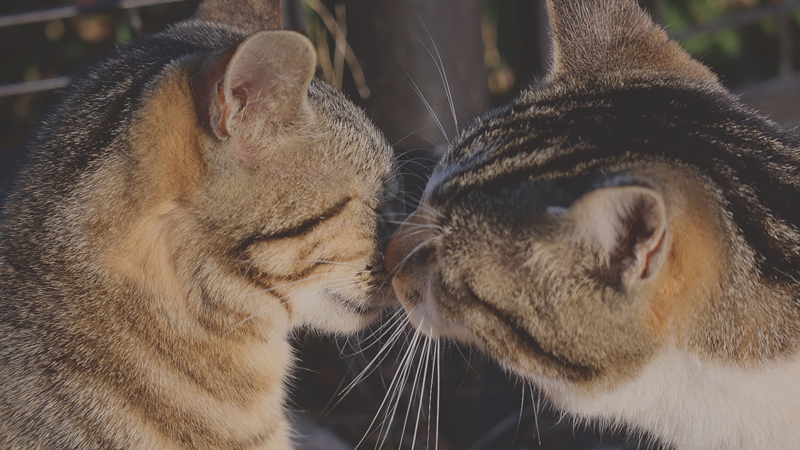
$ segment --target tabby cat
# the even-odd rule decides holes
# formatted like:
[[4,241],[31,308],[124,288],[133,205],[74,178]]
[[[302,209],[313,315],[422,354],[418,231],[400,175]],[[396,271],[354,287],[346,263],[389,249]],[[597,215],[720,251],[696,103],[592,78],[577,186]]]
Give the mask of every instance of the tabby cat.
[[121,49],[77,79],[28,146],[33,156],[4,203],[0,225],[0,449],[289,449],[292,438],[282,406],[293,360],[289,334],[302,327],[333,333],[351,333],[376,319],[387,305],[396,303],[381,256],[385,233],[381,215],[391,213],[398,188],[392,150],[359,109],[323,83],[312,80],[316,58],[308,38],[290,31],[258,31],[279,28],[280,6],[229,0],[206,0],[191,19]]
[[505,106],[484,115],[462,131],[433,173],[418,209],[397,232],[387,251],[387,267],[396,275],[392,283],[412,322],[430,338],[451,338],[481,347],[512,373],[536,385],[559,408],[579,419],[644,433],[675,449],[796,449],[800,443],[800,142],[798,136],[740,104],[706,67],[691,58],[631,0],[550,0],[548,4],[554,40],[554,64],[548,76]]

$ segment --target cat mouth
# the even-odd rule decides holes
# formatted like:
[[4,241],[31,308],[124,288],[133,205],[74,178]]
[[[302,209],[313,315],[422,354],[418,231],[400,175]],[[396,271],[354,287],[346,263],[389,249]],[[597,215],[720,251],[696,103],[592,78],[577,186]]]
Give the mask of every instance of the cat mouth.
[[329,297],[345,306],[349,310],[361,316],[373,316],[382,313],[389,305],[388,303],[379,301],[371,302],[364,304],[358,303],[341,294],[330,291],[326,293]]

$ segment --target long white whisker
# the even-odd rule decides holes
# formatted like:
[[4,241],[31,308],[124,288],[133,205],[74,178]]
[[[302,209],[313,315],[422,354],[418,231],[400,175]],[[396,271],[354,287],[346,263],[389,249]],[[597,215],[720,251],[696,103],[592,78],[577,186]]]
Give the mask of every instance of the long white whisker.
[[255,260],[243,260],[235,259],[232,261],[239,263],[247,263],[251,264],[260,263],[264,264],[279,263],[295,264],[296,263],[316,263],[325,264],[346,266],[355,267],[366,267],[362,264],[348,263],[335,261],[323,260],[277,260],[273,259]]
[[[400,143],[411,136],[420,132],[424,130],[428,129],[432,127],[432,125],[428,125],[428,126],[423,127],[416,130],[408,134],[394,143],[393,147],[395,147]],[[404,154],[401,154],[397,156],[404,156]]]
[[372,360],[353,381],[351,381],[343,391],[338,394],[342,397],[346,396],[356,385],[362,381],[373,372],[375,368],[383,362],[388,355],[388,351],[399,338],[404,330],[407,319],[404,315],[397,318],[397,328],[390,337],[386,345],[383,346]]
[[[422,337],[423,341],[422,349],[419,357],[419,361],[414,376],[410,393],[408,405],[401,430],[403,431],[398,448],[402,448],[402,444],[404,433],[407,427],[408,419],[413,403],[416,392],[416,387],[419,380],[419,374],[423,367],[422,360],[428,345],[430,341],[424,337]],[[413,436],[411,448],[414,449],[414,441],[416,436]],[[420,399],[420,406],[422,403],[422,399]],[[415,429],[415,435],[416,433],[416,427]],[[424,374],[423,379],[424,381]]]
[[439,429],[440,417],[440,408],[441,386],[441,350],[440,339],[438,336],[436,339],[436,353],[437,361],[436,359],[437,379],[437,394],[436,421],[435,444],[435,450],[438,450]]
[[[388,435],[388,428],[393,421],[397,411],[402,395],[402,389],[407,383],[419,343],[422,334],[417,330],[417,331],[412,339],[406,356],[411,356],[403,361],[402,366],[400,382],[390,392],[394,402],[394,405],[390,407],[391,411],[384,425],[387,427],[386,432],[378,444],[378,448],[382,447]],[[387,413],[389,412],[387,408]]]
[[451,142],[446,133],[440,121],[436,115],[434,110],[426,99],[417,85],[412,78],[408,71],[401,65],[400,66],[405,73],[407,77],[407,81],[411,87],[414,92],[418,95],[445,139],[450,146]]
[[522,391],[521,398],[520,411],[518,419],[518,423],[515,432],[514,436],[514,440],[515,440],[517,435],[518,435],[522,420],[524,408],[525,396],[525,386],[526,386],[525,382],[522,382]]
[[[409,227],[441,230],[445,229],[441,225],[428,223],[408,223],[407,226]],[[404,221],[385,221],[388,223],[397,224],[401,225],[407,223]]]
[[[369,434],[369,432],[375,424],[383,408],[390,396],[390,394],[402,371],[398,370],[393,377],[386,394],[383,400],[379,406],[375,416],[367,428],[368,431],[365,434],[355,447],[356,449],[362,444]],[[401,367],[410,355],[410,351],[407,351],[400,363]],[[412,344],[420,334],[418,330],[416,330],[412,339]],[[380,441],[380,433],[378,437]],[[381,427],[381,432],[383,428]]]
[[441,218],[445,218],[446,216],[432,207],[421,202],[418,206],[418,210],[421,208],[425,210],[425,212],[433,213]]
[[[314,274],[299,280],[292,281],[268,288],[258,290],[247,294],[243,294],[242,297],[246,297],[250,296],[259,295],[267,292],[271,292],[275,290],[280,289],[297,284],[322,277],[329,276],[336,272],[326,272],[324,273]],[[360,279],[360,277],[354,276],[343,278],[335,278],[330,281],[336,281],[346,279]],[[343,270],[341,273],[345,273]]]
[[436,351],[438,351],[438,338],[433,347],[433,353],[431,365],[431,375],[430,386],[428,394],[428,410],[427,419],[426,442],[426,449],[430,449],[431,424],[432,420],[433,395],[434,382],[433,378],[435,374],[436,366]]
[[[436,58],[434,58],[430,50],[425,43],[416,36],[414,36],[431,56],[443,82],[447,99],[450,107],[457,136],[459,132],[459,128],[450,87],[446,74],[444,65],[440,54],[433,38],[428,28],[419,14],[415,7],[415,13],[426,32],[436,54]],[[438,64],[435,62],[438,58]]]
[[531,391],[531,399],[534,405],[534,411],[535,427],[538,441],[540,449],[542,446],[541,439],[541,435],[539,425],[539,421],[541,393],[539,391],[539,400],[537,401],[534,397],[534,389],[531,385],[530,393]]
[[401,260],[393,270],[395,273],[401,271],[404,266],[413,255],[415,253],[438,237],[436,236],[429,238],[424,241],[418,245]]
[[[427,378],[427,372],[430,361],[430,356],[432,344],[432,340],[425,338],[425,345],[422,351],[425,358],[425,363],[419,365],[423,367],[423,377],[420,386],[420,390],[419,403],[412,440],[411,449],[415,449],[415,444],[417,437],[422,408],[424,401],[424,389]],[[409,403],[409,407],[413,402],[413,386],[412,388],[412,397]],[[420,358],[422,360],[422,354]]]

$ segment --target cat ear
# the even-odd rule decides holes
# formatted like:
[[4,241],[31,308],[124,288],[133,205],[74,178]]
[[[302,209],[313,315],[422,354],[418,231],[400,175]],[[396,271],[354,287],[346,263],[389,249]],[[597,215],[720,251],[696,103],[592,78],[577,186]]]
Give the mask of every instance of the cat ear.
[[253,121],[258,122],[257,127],[285,124],[297,119],[308,112],[307,91],[314,74],[316,63],[316,54],[313,46],[305,36],[291,31],[267,31],[254,34],[237,46],[217,56],[205,67],[195,95],[200,97],[197,104],[211,131],[220,139],[245,133],[254,126]]
[[637,186],[615,186],[595,189],[577,200],[565,213],[574,223],[576,236],[598,249],[606,260],[613,276],[623,282],[648,279],[658,273],[665,257],[667,222],[665,204],[660,194],[653,189]]
[[280,30],[282,26],[282,15],[281,0],[203,0],[198,7],[194,14],[194,18],[233,25],[251,33],[263,30]]
[[652,22],[646,12],[640,8],[635,0],[547,0],[553,39],[553,64],[549,79],[561,77],[584,79],[592,79],[600,75],[614,74],[620,76],[644,72],[654,72],[669,73],[696,81],[717,83],[717,78],[708,68],[696,61],[674,41],[670,39],[664,30]]

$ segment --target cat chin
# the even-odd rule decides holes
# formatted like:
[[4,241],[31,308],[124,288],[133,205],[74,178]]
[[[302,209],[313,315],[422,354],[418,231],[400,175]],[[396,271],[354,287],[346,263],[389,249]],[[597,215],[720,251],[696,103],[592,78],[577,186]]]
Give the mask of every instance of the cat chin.
[[390,306],[395,305],[396,301],[390,293],[381,290],[361,301],[349,296],[330,291],[325,291],[321,294],[301,295],[291,299],[291,305],[294,310],[293,327],[308,327],[325,332],[351,334],[359,331],[378,320]]

